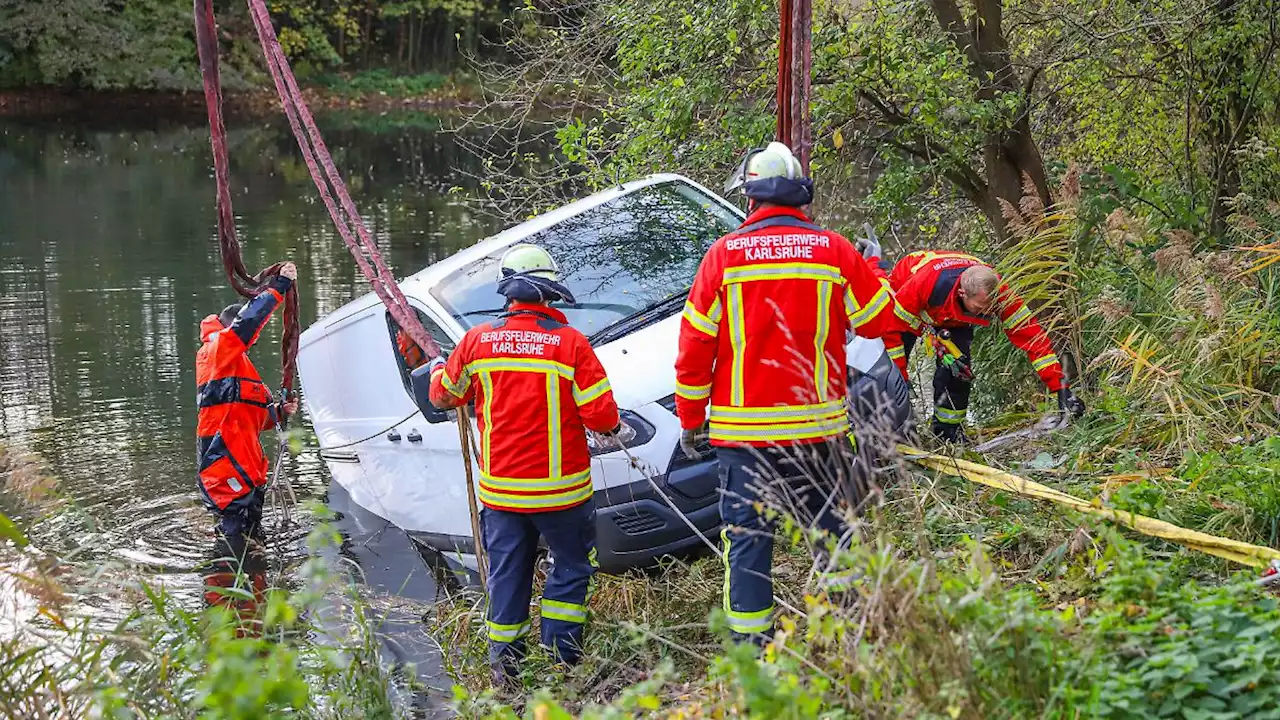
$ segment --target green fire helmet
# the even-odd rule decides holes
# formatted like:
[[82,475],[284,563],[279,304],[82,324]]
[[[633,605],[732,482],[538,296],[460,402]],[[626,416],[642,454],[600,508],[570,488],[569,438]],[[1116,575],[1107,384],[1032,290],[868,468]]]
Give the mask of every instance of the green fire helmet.
[[801,164],[786,145],[780,142],[775,141],[770,143],[764,148],[756,148],[749,151],[724,187],[724,191],[728,193],[743,187],[749,182],[774,177],[783,177],[793,180],[799,180],[803,174]]
[[533,244],[523,243],[512,246],[506,251],[500,260],[498,281],[513,275],[525,275],[539,277],[556,282],[560,280],[558,264],[545,249]]

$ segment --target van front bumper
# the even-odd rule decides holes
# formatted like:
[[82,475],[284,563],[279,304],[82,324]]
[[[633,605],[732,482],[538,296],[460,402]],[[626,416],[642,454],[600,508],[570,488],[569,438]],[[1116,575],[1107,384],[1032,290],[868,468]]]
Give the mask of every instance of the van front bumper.
[[713,453],[698,461],[689,461],[677,447],[665,475],[595,492],[598,561],[602,571],[613,574],[654,565],[659,557],[706,547],[702,537],[717,543],[721,522],[718,504],[718,465]]

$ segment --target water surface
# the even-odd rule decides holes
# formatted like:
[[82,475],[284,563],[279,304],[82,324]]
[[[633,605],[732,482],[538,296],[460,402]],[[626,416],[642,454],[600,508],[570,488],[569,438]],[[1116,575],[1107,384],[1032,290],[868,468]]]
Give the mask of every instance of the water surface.
[[[194,483],[195,421],[194,359],[200,319],[237,299],[226,285],[215,239],[214,192],[206,128],[156,123],[144,128],[95,127],[86,123],[0,123],[0,438],[47,460],[71,509],[51,517],[13,496],[0,496],[0,509],[27,524],[36,543],[56,552],[123,563],[161,582],[180,596],[198,604],[202,582],[198,569],[212,554],[212,520],[200,507]],[[477,211],[471,174],[480,170],[448,134],[424,127],[373,126],[332,119],[321,122],[328,144],[385,256],[401,277],[499,229],[496,221]],[[298,263],[302,326],[368,290],[339,236],[334,233],[286,126],[280,124],[231,127],[229,135],[235,209],[246,265],[254,270],[285,258]],[[349,505],[309,444],[307,451],[284,462],[299,501],[331,502],[345,539],[341,553],[376,596],[405,595],[429,601],[436,585],[412,546],[399,531]],[[305,508],[296,508],[298,523],[273,538],[274,563],[286,573],[306,554],[302,539],[313,523]],[[279,321],[274,320],[255,349],[253,358],[269,385],[279,385]],[[402,634],[422,634],[419,622],[387,616]],[[391,648],[402,660],[416,651]],[[273,529],[280,518],[268,512],[267,525]]]

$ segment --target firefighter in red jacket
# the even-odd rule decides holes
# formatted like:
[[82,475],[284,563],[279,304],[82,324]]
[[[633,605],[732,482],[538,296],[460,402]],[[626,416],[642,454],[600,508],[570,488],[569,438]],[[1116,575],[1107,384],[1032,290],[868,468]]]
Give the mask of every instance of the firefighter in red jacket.
[[275,401],[247,354],[297,276],[295,264],[286,262],[265,289],[247,303],[229,305],[218,315],[208,315],[201,323],[202,346],[197,353],[196,370],[198,417],[197,438],[199,487],[207,506],[220,516],[219,529],[229,539],[259,536],[269,466],[258,435],[297,410],[296,401]]
[[934,410],[931,429],[938,438],[953,442],[965,441],[962,426],[966,415],[972,384],[970,350],[975,327],[986,327],[997,316],[1010,342],[1023,351],[1050,392],[1056,393],[1061,410],[1078,417],[1086,408],[1070,389],[1050,339],[1023,300],[1009,290],[991,267],[971,255],[949,251],[921,251],[909,254],[896,264],[889,279],[903,313],[900,318],[908,329],[885,336],[887,352],[906,377],[909,356],[919,335],[931,332],[938,364],[933,380]]
[[604,370],[584,334],[569,326],[563,313],[547,304],[558,299],[573,304],[573,294],[560,282],[558,267],[545,249],[524,243],[510,248],[501,260],[498,291],[508,299],[507,311],[499,318],[468,330],[447,362],[438,358],[431,362],[431,402],[439,408],[451,408],[475,400],[481,439],[479,454],[483,541],[489,560],[487,621],[494,683],[510,683],[524,655],[539,535],[545,539],[554,561],[541,600],[541,641],[562,661],[572,664],[580,660],[589,582],[595,571],[595,514],[586,431],[613,435],[621,420]]
[[767,148],[750,152],[726,191],[742,187],[751,211],[741,227],[713,244],[700,265],[683,314],[676,365],[676,410],[683,430],[681,444],[688,457],[698,458],[697,441],[705,422],[720,466],[722,535],[726,572],[724,607],[734,638],[761,641],[772,634],[774,608],[771,575],[774,524],[759,511],[758,502],[778,491],[801,506],[811,516],[804,519],[840,538],[845,531],[841,504],[855,505],[851,468],[850,425],[846,410],[846,332],[878,338],[895,323],[893,295],[846,238],[815,226],[801,209],[812,202],[812,185],[785,144],[771,143]]

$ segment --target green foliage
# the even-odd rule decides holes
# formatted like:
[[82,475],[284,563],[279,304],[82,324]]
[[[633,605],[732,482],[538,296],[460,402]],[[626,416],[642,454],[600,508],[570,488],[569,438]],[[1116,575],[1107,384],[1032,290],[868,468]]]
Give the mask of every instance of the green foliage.
[[43,84],[110,89],[141,87],[167,89],[194,87],[197,76],[190,4],[173,0],[128,0],[122,3],[109,3],[105,0],[71,0],[54,4],[24,0],[0,0],[0,87]]
[[[756,0],[730,0],[699,4],[677,3],[666,0],[643,0],[639,2],[608,2],[593,8],[592,33],[600,36],[598,42],[613,44],[621,83],[613,88],[613,97],[598,115],[568,121],[557,136],[564,155],[587,168],[588,182],[603,187],[618,177],[629,177],[669,169],[672,158],[678,157],[685,171],[717,184],[707,172],[730,166],[743,148],[763,145],[772,135],[773,121],[766,111],[769,84],[770,42],[777,25],[769,5]],[[584,75],[555,78],[550,92],[594,82],[591,65],[578,69]]]
[[[1090,716],[1108,718],[1280,718],[1280,612],[1280,603],[1255,591],[1247,584],[1210,588],[1176,583],[1157,577],[1163,567],[1139,564],[1124,568],[1130,572],[1115,577],[1100,603],[1103,609],[1087,617],[1082,628],[1099,639],[1107,651],[1094,656],[1096,682],[1088,690],[1076,689],[1079,695],[1088,697]],[[1145,586],[1135,593],[1138,578],[1146,578]]]
[[[392,679],[379,664],[379,645],[362,605],[318,559],[309,560],[300,571],[304,585],[295,595],[276,589],[257,599],[243,575],[234,586],[210,591],[237,605],[237,611],[221,604],[195,611],[159,586],[107,579],[110,575],[76,578],[78,592],[101,592],[137,598],[127,617],[108,627],[80,617],[61,588],[72,569],[53,565],[32,551],[16,556],[0,545],[0,583],[21,577],[17,593],[39,604],[39,614],[47,623],[35,629],[18,624],[16,633],[0,641],[0,686],[6,689],[0,704],[1,718],[42,717],[54,712],[70,717],[193,717],[246,720],[269,717],[343,718],[347,717],[392,718],[402,711],[388,694]],[[350,597],[350,631],[342,636],[310,621],[323,606],[329,615],[343,607],[342,598]],[[313,550],[335,542],[332,532],[321,526],[309,537]],[[92,587],[93,582],[122,582],[121,586]],[[250,602],[257,611],[240,612]]]
[[[198,89],[199,73],[194,42],[192,4],[190,0],[0,0],[0,88],[44,85],[96,89]],[[485,40],[496,39],[497,26],[516,6],[509,1],[487,4],[472,0],[412,0],[397,2],[367,2],[363,0],[278,0],[268,3],[281,44],[301,77],[332,72],[337,68],[378,68],[389,77],[375,78],[367,90],[374,93],[392,86],[394,94],[417,94],[436,87],[434,78],[423,70],[456,71],[464,53],[485,54]],[[256,34],[243,0],[228,2],[215,2],[224,54],[222,69],[226,86],[234,88],[265,80]],[[405,74],[405,80],[387,79],[399,73]]]
[[[865,717],[980,718],[1104,718],[1187,717],[1271,717],[1280,687],[1280,607],[1246,583],[1209,587],[1187,579],[1174,564],[1152,560],[1142,548],[1104,529],[1094,550],[1067,562],[1092,569],[1098,596],[1050,607],[1030,587],[1008,588],[998,581],[990,561],[974,540],[962,539],[955,562],[939,563],[897,557],[883,545],[856,547],[838,560],[865,571],[852,599],[808,594],[801,600],[804,617],[784,614],[774,644],[762,652],[749,645],[723,644],[720,652],[682,670],[668,663],[608,702],[585,702],[572,691],[567,679],[542,684],[527,705],[534,718],[735,717],[807,720]],[[460,710],[472,717],[513,718],[516,712],[490,695],[477,696],[459,688]],[[584,672],[598,681],[603,668],[626,662],[623,656]],[[608,633],[608,617],[595,620],[592,638]],[[674,608],[685,595],[676,587],[666,600]],[[798,556],[788,553],[779,568],[784,574]],[[667,634],[664,644],[681,642]]]
[[1190,451],[1173,477],[1127,484],[1113,494],[1112,501],[1119,508],[1158,517],[1183,526],[1274,547],[1280,543],[1280,438],[1271,437],[1251,445],[1237,446],[1218,451]]

